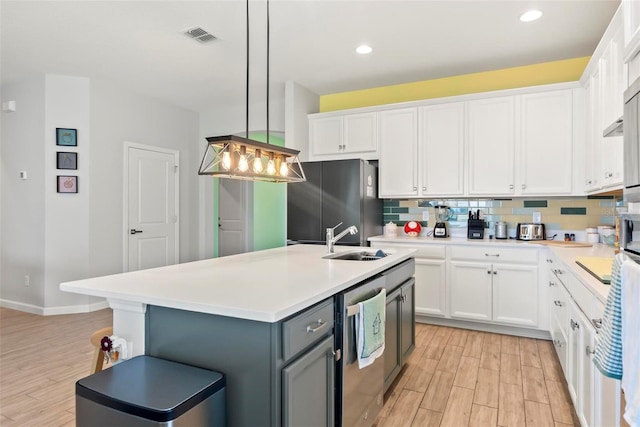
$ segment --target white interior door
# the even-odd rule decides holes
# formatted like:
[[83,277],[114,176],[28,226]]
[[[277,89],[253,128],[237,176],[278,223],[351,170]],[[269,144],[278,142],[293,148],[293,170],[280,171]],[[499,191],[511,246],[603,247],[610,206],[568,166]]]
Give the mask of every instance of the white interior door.
[[252,249],[249,239],[250,235],[249,228],[250,223],[249,218],[249,214],[251,210],[252,186],[252,182],[230,179],[219,179],[219,190],[218,209],[219,213],[218,224],[218,256],[224,256],[247,252]]
[[177,171],[178,153],[151,147],[127,146],[128,172],[127,200],[128,210],[127,232],[128,248],[128,271],[133,271],[175,264],[178,260],[178,214],[177,210],[178,190],[178,176]]

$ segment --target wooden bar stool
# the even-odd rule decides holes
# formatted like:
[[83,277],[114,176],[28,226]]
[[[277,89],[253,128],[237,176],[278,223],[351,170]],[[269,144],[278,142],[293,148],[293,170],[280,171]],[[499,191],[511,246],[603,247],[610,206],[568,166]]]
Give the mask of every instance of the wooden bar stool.
[[103,367],[104,358],[104,354],[101,348],[101,341],[104,336],[113,336],[113,327],[106,327],[96,331],[92,335],[90,340],[95,349],[95,362],[93,372],[94,373],[101,371]]

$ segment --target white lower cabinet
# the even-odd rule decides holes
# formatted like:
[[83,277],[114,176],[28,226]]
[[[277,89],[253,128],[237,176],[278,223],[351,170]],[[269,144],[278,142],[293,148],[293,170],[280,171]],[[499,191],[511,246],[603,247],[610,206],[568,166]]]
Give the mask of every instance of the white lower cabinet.
[[415,313],[419,315],[445,317],[448,316],[446,301],[446,250],[444,245],[401,245],[387,244],[383,242],[370,242],[373,248],[395,248],[415,249],[415,271],[414,275],[415,279]]
[[[549,296],[553,307],[551,314],[552,327],[551,334],[558,356],[563,367],[569,390],[581,427],[616,427],[620,425],[620,382],[602,375],[592,361],[597,339],[597,325],[604,312],[604,305],[593,296],[585,297],[585,288],[569,270],[556,259],[550,256],[546,259],[550,264],[549,283],[553,289]],[[563,333],[566,333],[567,346],[563,345]]]
[[494,322],[515,326],[538,327],[538,295],[540,284],[538,278],[538,258],[536,249],[497,248],[489,246],[483,247],[451,246],[449,269],[450,273],[449,288],[450,313],[452,318]]
[[443,316],[447,316],[446,305],[446,286],[445,282],[446,276],[446,261],[443,259],[428,259],[415,257],[415,278],[416,282],[415,293],[416,314],[424,315]]

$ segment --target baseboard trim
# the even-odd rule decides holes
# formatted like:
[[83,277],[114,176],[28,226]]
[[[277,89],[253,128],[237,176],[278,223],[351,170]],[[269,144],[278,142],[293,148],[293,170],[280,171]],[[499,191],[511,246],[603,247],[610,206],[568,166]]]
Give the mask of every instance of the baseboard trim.
[[485,323],[467,321],[427,316],[416,315],[416,322],[441,326],[447,326],[473,330],[495,333],[524,337],[540,339],[551,340],[550,331],[502,325]]
[[46,316],[51,315],[86,313],[101,310],[110,307],[106,300],[97,302],[92,304],[67,306],[47,307],[43,307],[25,303],[3,299],[0,299],[0,307],[3,307],[25,312]]

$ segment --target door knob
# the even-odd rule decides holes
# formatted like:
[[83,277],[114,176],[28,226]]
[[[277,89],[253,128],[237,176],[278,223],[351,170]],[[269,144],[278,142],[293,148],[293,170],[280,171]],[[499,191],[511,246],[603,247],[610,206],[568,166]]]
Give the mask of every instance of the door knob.
[[130,234],[132,235],[140,233],[143,233],[143,231],[141,230],[130,229]]

